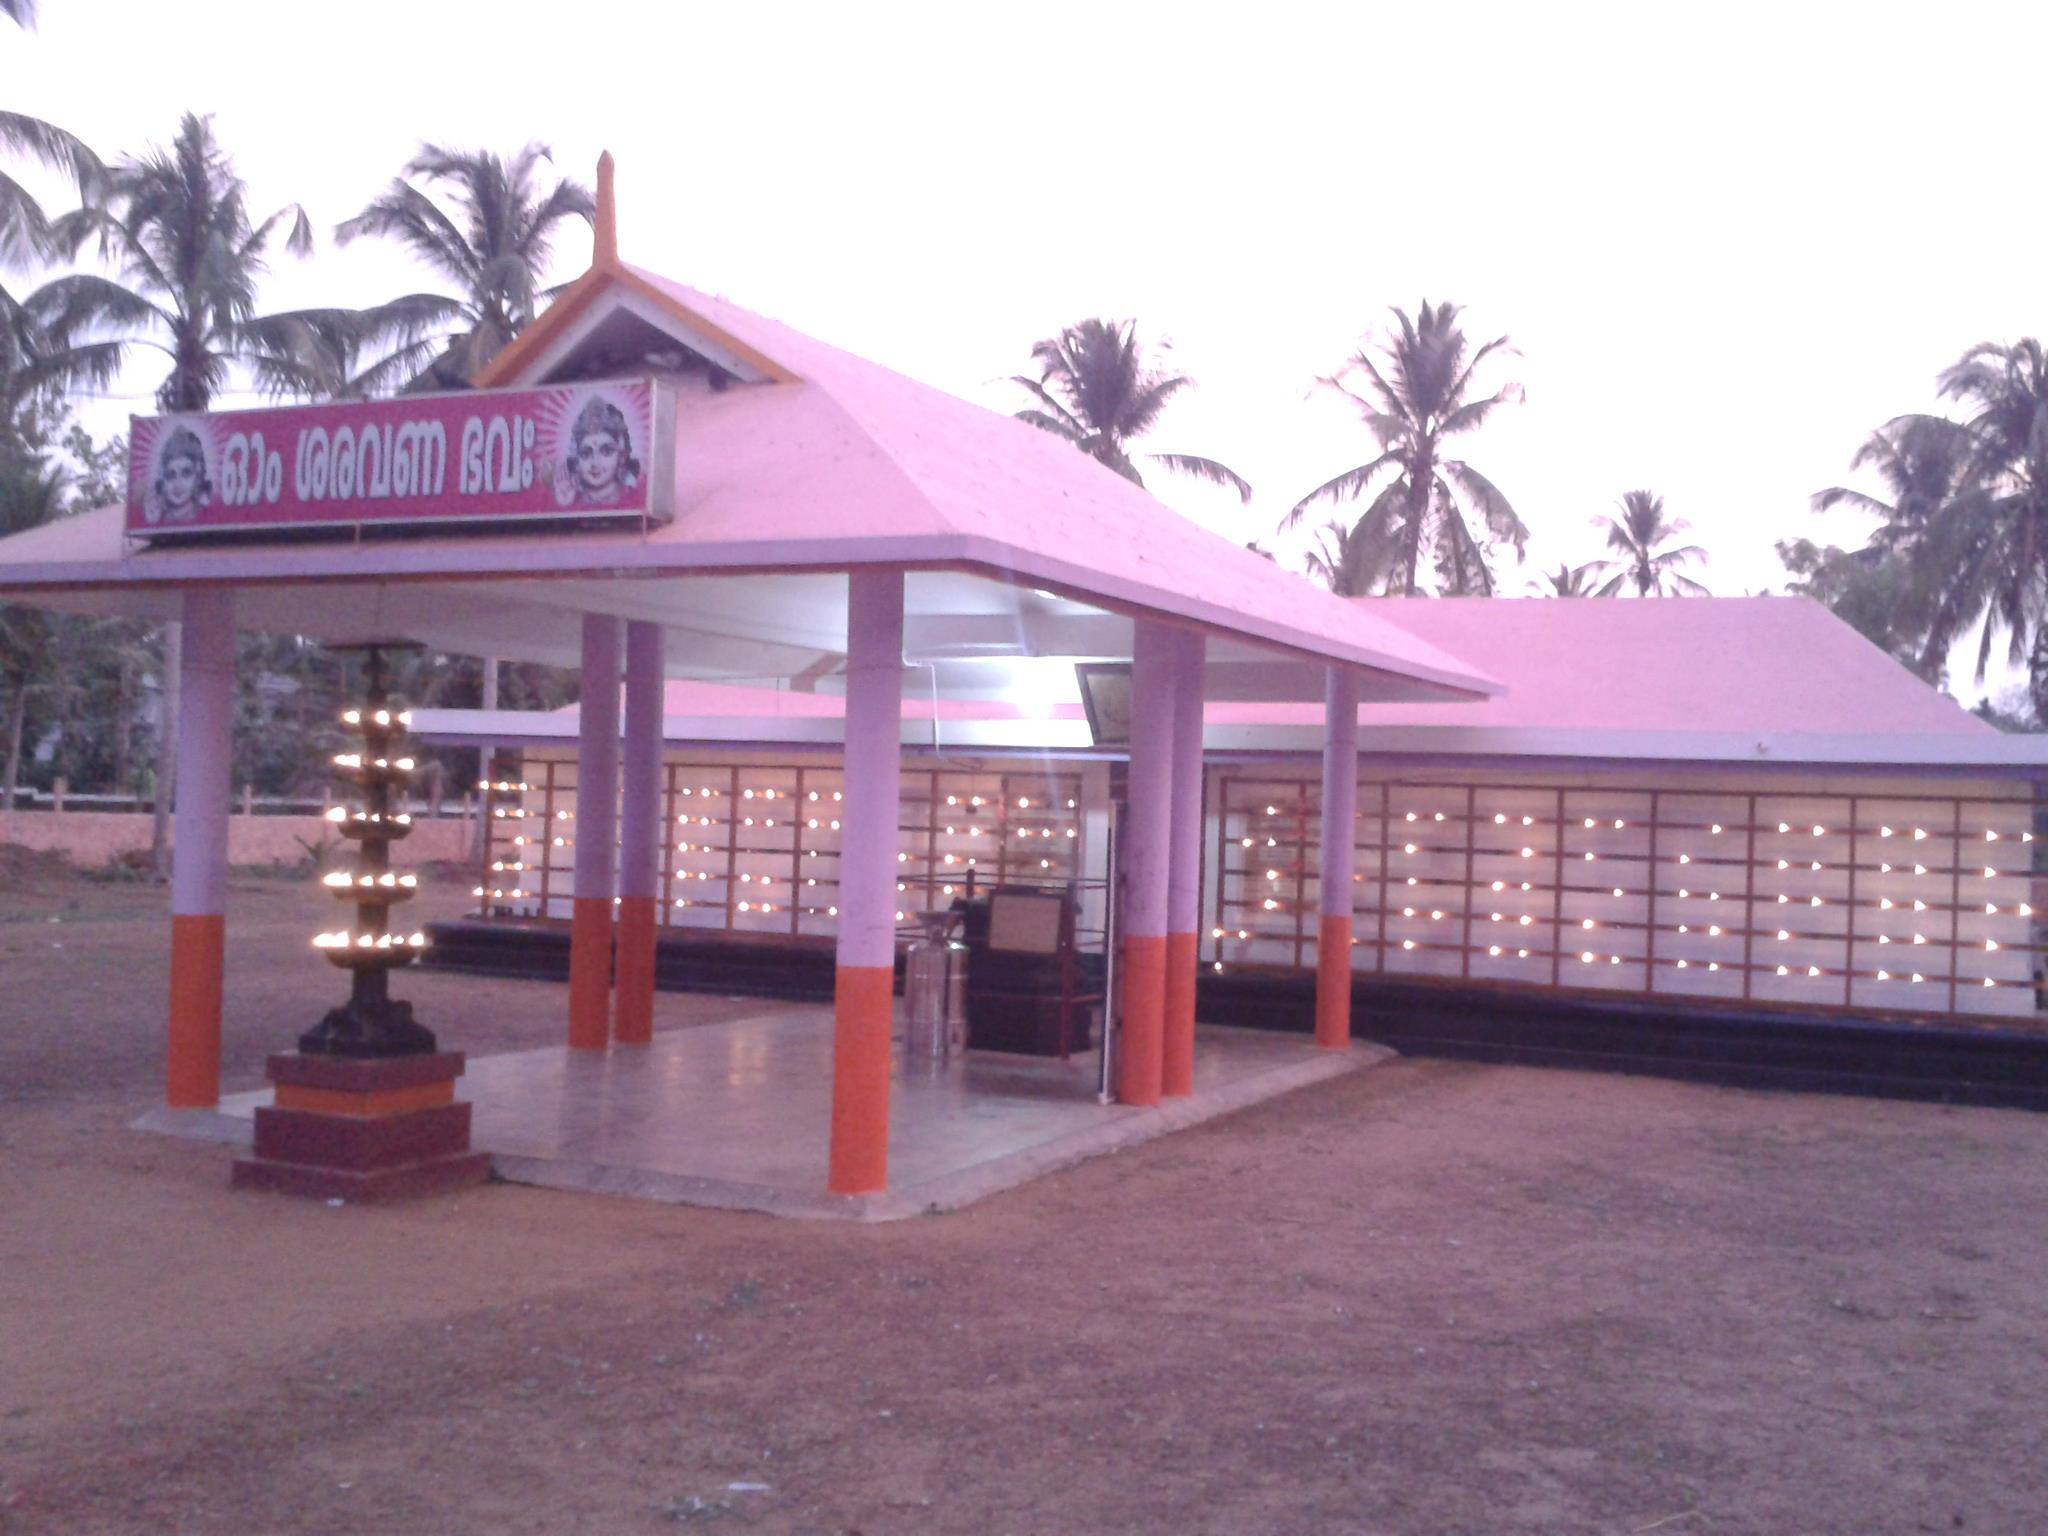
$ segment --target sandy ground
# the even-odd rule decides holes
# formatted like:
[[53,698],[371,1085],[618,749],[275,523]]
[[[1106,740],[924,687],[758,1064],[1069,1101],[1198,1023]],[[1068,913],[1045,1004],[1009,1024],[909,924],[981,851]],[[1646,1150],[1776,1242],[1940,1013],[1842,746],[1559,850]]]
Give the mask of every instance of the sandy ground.
[[[2048,1117],[1727,1091],[1615,1077],[1412,1062],[1354,1075],[944,1216],[870,1228],[678,1209],[503,1186],[400,1209],[335,1208],[227,1190],[227,1151],[123,1130],[156,1095],[165,962],[162,894],[13,866],[0,891],[0,1531],[28,1533],[627,1533],[709,1525],[777,1532],[1624,1533],[2032,1533],[2047,1529]],[[325,899],[292,883],[238,880],[232,902],[227,1085],[257,1084],[262,1058],[325,1007],[335,984],[304,948]],[[559,987],[415,975],[402,988],[451,1044],[479,1053],[554,1040],[563,1008]],[[664,1028],[735,1005],[664,997]]]

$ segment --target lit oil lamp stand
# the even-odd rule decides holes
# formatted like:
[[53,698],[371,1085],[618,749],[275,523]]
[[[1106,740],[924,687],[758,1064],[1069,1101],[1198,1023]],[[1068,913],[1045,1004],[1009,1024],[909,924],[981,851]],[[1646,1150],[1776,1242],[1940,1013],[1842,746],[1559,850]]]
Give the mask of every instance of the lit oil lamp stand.
[[256,1110],[254,1154],[234,1164],[235,1186],[365,1202],[407,1198],[476,1184],[488,1176],[487,1158],[470,1150],[471,1105],[454,1099],[454,1083],[465,1067],[463,1054],[439,1050],[433,1034],[414,1020],[411,1004],[389,996],[390,972],[411,962],[424,949],[424,935],[393,929],[392,912],[416,893],[416,877],[391,870],[389,846],[411,832],[400,794],[416,766],[404,749],[410,717],[386,697],[383,656],[389,646],[364,646],[367,686],[365,702],[341,717],[361,746],[336,756],[335,771],[355,791],[356,803],[329,811],[334,830],[356,848],[348,867],[325,874],[323,884],[355,913],[353,926],[315,936],[313,946],[350,975],[350,997],[299,1038],[299,1050],[272,1056],[267,1064],[276,1103]]

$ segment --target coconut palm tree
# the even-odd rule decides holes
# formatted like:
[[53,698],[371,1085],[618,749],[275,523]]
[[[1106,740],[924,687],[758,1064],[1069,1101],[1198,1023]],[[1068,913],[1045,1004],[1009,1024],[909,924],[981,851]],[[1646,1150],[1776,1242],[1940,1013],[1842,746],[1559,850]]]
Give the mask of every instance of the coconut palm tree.
[[1359,524],[1350,526],[1334,519],[1318,530],[1317,544],[1303,556],[1308,575],[1326,583],[1335,595],[1346,597],[1383,595],[1390,573],[1385,550],[1361,535]]
[[1985,620],[1975,675],[1982,680],[1997,636],[2004,635],[2012,663],[2027,658],[2034,696],[2048,699],[2048,508],[2048,353],[2031,337],[2010,345],[1979,344],[1940,376],[1941,394],[1968,407],[1967,448],[1951,496],[1936,515],[1917,522],[1900,517],[1892,539],[1910,552],[1929,600],[1928,649],[1940,653],[1980,620]]
[[1301,499],[1282,522],[1283,529],[1296,525],[1318,502],[1342,503],[1372,497],[1351,533],[1368,547],[1365,563],[1395,572],[1391,592],[1416,596],[1423,557],[1428,554],[1444,592],[1490,594],[1495,590],[1488,551],[1509,543],[1520,559],[1529,532],[1499,489],[1467,461],[1444,454],[1450,440],[1477,429],[1502,404],[1522,398],[1520,386],[1511,383],[1474,399],[1474,373],[1486,358],[1509,347],[1504,335],[1472,349],[1457,322],[1460,306],[1424,300],[1413,318],[1397,307],[1392,312],[1395,324],[1374,353],[1363,345],[1337,373],[1318,381],[1354,403],[1380,451],[1374,458],[1320,485]]
[[[1068,441],[1106,467],[1137,484],[1144,484],[1133,455],[1133,443],[1154,426],[1167,404],[1193,382],[1188,376],[1163,369],[1148,357],[1137,337],[1135,322],[1086,319],[1033,346],[1032,353],[1039,375],[1017,375],[1012,380],[1038,400],[1037,406],[1016,413],[1019,418]],[[1237,491],[1248,503],[1252,489],[1244,479],[1214,459],[1178,453],[1138,453],[1136,457]]]
[[1695,543],[1672,547],[1670,542],[1690,531],[1686,520],[1667,518],[1662,498],[1646,489],[1627,492],[1619,504],[1620,516],[1596,518],[1596,525],[1606,528],[1608,548],[1617,552],[1619,558],[1602,562],[1602,574],[1609,576],[1596,595],[1612,596],[1630,586],[1638,596],[1707,595],[1706,587],[1678,569],[1686,564],[1708,561],[1707,551]]
[[[5,431],[26,399],[37,391],[103,386],[119,365],[119,349],[105,346],[66,346],[47,335],[36,318],[38,305],[48,300],[17,293],[0,280],[0,431]],[[32,160],[60,173],[89,201],[104,190],[105,170],[98,158],[79,138],[43,120],[0,110],[0,152]],[[15,176],[0,168],[0,272],[36,267],[54,255],[51,224],[37,200]]]
[[283,313],[273,317],[279,325],[296,327],[305,374],[302,392],[323,400],[369,399],[411,386],[423,371],[432,377],[418,382],[417,388],[467,387],[467,379],[442,381],[432,374],[434,353],[445,349],[445,307],[450,301],[439,295],[413,294],[364,309],[318,308]]
[[86,272],[56,279],[39,290],[27,308],[47,335],[64,344],[93,340],[122,352],[136,347],[163,353],[170,366],[155,398],[166,412],[203,412],[241,366],[268,392],[309,394],[320,387],[303,326],[286,317],[256,315],[256,291],[272,242],[282,231],[287,249],[299,255],[311,248],[311,228],[302,209],[292,204],[253,224],[246,206],[246,188],[212,134],[210,119],[187,113],[169,147],[126,159],[107,173],[105,204],[90,204],[53,221],[51,240],[74,254],[90,244],[119,271],[116,278]]
[[1934,687],[1942,685],[1944,656],[1925,647],[1925,601],[1910,558],[1902,551],[1875,541],[1852,551],[1800,538],[1775,542],[1777,556],[1791,578],[1785,590],[1815,600]]
[[1816,493],[1811,502],[1816,512],[1844,507],[1880,518],[1887,536],[1896,537],[1911,529],[1923,529],[1957,496],[1971,461],[1973,444],[1970,431],[1959,423],[1928,414],[1908,414],[1889,421],[1866,440],[1851,460],[1851,469],[1874,471],[1890,500],[1845,486],[1833,486]]
[[366,235],[395,239],[457,290],[456,294],[416,293],[403,296],[366,315],[358,345],[389,344],[389,354],[351,375],[350,392],[377,393],[401,385],[435,389],[462,388],[533,319],[547,295],[542,285],[554,239],[565,221],[594,219],[595,199],[581,183],[565,178],[544,189],[540,167],[551,162],[551,149],[536,141],[507,159],[485,151],[459,151],[424,143],[386,190],[335,231],[341,244]]
[[1802,539],[1778,542],[1780,560],[1796,579],[1789,590],[1814,597],[1930,682],[1939,681],[1946,649],[1928,644],[1936,594],[1951,571],[1944,568],[1943,543],[1953,529],[1943,516],[1966,488],[1975,450],[1969,429],[1959,423],[1924,413],[1896,417],[1872,434],[1855,453],[1850,468],[1872,472],[1883,488],[1878,495],[1840,484],[1817,492],[1811,502],[1818,513],[1846,507],[1880,520],[1863,549],[1846,551]]
[[[41,119],[10,111],[0,111],[0,151],[35,161],[61,174],[77,188],[86,189],[96,186],[105,171],[98,158],[78,137]],[[13,265],[48,254],[48,223],[36,198],[12,175],[0,169],[0,260]]]
[[[170,365],[155,399],[165,412],[203,412],[241,367],[268,393],[316,394],[325,380],[306,326],[297,318],[256,314],[257,283],[266,271],[270,244],[282,232],[286,248],[299,255],[311,248],[311,225],[298,205],[289,205],[255,224],[247,209],[246,188],[213,136],[209,119],[188,112],[169,147],[126,159],[107,172],[104,195],[50,224],[52,244],[74,253],[92,245],[118,276],[79,273],[52,280],[23,306],[44,336],[61,349],[94,344],[119,356],[134,347],[163,353]],[[161,812],[174,776],[179,625],[163,626],[158,743],[158,808],[153,849],[160,873],[168,870],[167,825]]]
[[1531,583],[1531,590],[1538,596],[1562,598],[1579,598],[1605,595],[1599,589],[1599,579],[1603,562],[1593,561],[1577,566],[1562,562],[1556,572],[1546,572],[1540,580]]
[[[65,348],[46,337],[21,298],[0,281],[0,434],[13,432],[23,403],[40,390],[104,385],[118,364],[118,357],[100,349]],[[92,195],[105,173],[96,155],[77,137],[45,121],[16,112],[0,111],[0,151],[34,160],[65,176],[85,196]],[[13,175],[0,168],[0,271],[38,264],[51,254],[50,225],[38,201]],[[36,19],[35,0],[0,0],[0,13],[24,29],[32,29]]]

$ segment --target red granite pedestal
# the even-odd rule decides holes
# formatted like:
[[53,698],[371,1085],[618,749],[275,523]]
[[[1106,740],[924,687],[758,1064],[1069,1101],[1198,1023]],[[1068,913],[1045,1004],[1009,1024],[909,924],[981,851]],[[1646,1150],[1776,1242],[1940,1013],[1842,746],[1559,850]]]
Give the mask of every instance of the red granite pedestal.
[[447,1052],[369,1059],[292,1052],[273,1055],[267,1063],[277,1102],[256,1109],[253,1156],[234,1162],[232,1186],[367,1203],[414,1198],[478,1184],[489,1176],[486,1155],[470,1150],[471,1104],[453,1099],[454,1081],[465,1070],[463,1053]]

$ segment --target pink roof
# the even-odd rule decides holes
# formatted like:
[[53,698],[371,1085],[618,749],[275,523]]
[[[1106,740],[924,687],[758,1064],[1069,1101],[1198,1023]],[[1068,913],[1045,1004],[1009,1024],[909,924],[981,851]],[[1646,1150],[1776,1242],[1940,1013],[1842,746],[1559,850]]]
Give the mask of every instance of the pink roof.
[[[1398,607],[1401,621],[1494,663],[1514,691],[1477,704],[1368,704],[1361,708],[1364,753],[1383,759],[1675,764],[2039,773],[2048,768],[2048,736],[2001,734],[1907,672],[1824,609],[1804,598],[1370,600],[1368,608]],[[672,744],[786,743],[830,747],[843,706],[840,697],[713,684],[671,684],[665,703]],[[1034,713],[1007,701],[942,701],[940,719],[954,721],[949,747],[991,754],[1084,749],[1089,742],[1072,706]],[[1324,729],[1319,705],[1210,701],[1204,709],[1210,751],[1312,757],[1320,751]],[[433,740],[566,739],[576,734],[574,707],[529,719],[467,711],[420,711],[421,727]],[[932,704],[911,690],[905,698],[906,742],[922,744]]]
[[[1470,657],[1507,685],[1506,695],[1476,703],[1366,704],[1359,713],[1367,725],[1838,735],[1996,735],[1991,727],[1916,677],[1819,604],[1801,597],[1656,599],[1368,599],[1358,605],[1451,652]],[[1320,717],[1314,706],[1280,704],[1210,704],[1208,719],[1241,723],[1303,723]]]
[[1391,670],[1490,692],[1490,679],[1377,615],[1367,614],[1299,576],[1188,520],[1050,433],[945,393],[697,290],[629,265],[623,271],[798,376],[802,384],[730,390],[689,405],[679,421],[678,516],[665,535],[689,540],[826,541],[838,557],[859,557],[860,543],[913,535],[945,537],[1036,584],[1129,601],[1289,643],[1287,632],[1339,641],[1377,655]]
[[[1181,516],[1062,440],[641,269],[622,265],[595,267],[513,345],[503,382],[537,381],[576,350],[576,327],[608,299],[656,307],[678,338],[729,341],[793,378],[679,397],[674,520],[651,530],[508,537],[485,536],[161,550],[123,560],[120,512],[111,508],[0,543],[0,591],[61,587],[118,589],[212,581],[246,587],[386,578],[605,577],[694,572],[834,571],[865,565],[964,571],[1046,589],[1116,612],[1152,614],[1303,657],[1372,669],[1367,696],[1474,697],[1499,686],[1455,657]],[[432,587],[420,601],[395,593],[380,630],[460,649]],[[680,624],[689,593],[669,591]]]
[[[1998,739],[2000,733],[1907,671],[1818,604],[1802,597],[1649,599],[1368,599],[1360,606],[1388,613],[1432,639],[1485,658],[1512,687],[1506,695],[1470,704],[1366,704],[1359,710],[1372,751],[1371,729],[1402,732],[1405,744],[1465,747],[1541,732],[1552,748],[1569,750],[1572,733],[1601,734],[1593,756],[1612,751],[1617,737],[1849,737]],[[838,719],[844,710],[838,695],[693,682],[669,682],[664,714],[672,719]],[[1249,728],[1234,744],[1256,748],[1258,727],[1276,728],[1295,746],[1300,728],[1321,729],[1319,704],[1209,701],[1204,710],[1209,727]],[[940,700],[939,719],[999,722],[1083,718],[1078,704],[1033,711],[1006,700]],[[930,719],[933,701],[907,690],[904,717]],[[570,731],[577,712],[572,704],[551,717]]]

